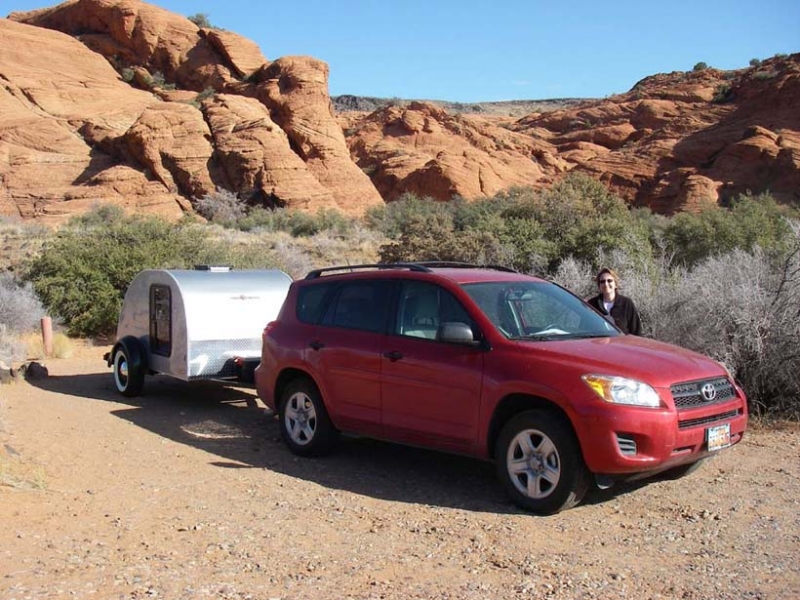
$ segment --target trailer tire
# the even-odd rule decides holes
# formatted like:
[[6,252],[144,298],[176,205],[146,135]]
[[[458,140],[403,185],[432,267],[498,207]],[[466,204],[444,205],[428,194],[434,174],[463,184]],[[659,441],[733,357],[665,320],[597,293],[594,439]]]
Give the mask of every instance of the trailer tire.
[[132,336],[126,336],[117,343],[112,354],[112,364],[115,384],[119,393],[127,397],[134,397],[140,394],[143,387],[146,368],[146,357],[138,340]]
[[290,383],[285,387],[281,396],[279,412],[279,424],[281,435],[285,443],[294,454],[302,456],[319,456],[329,453],[333,448],[338,438],[338,432],[330,420],[321,395],[315,384],[307,378],[301,378]]

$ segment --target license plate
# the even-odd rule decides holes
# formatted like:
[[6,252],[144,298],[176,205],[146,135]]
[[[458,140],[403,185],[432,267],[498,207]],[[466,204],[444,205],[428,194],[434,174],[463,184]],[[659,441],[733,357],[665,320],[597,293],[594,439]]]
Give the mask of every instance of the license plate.
[[708,451],[713,452],[727,447],[731,445],[730,430],[730,423],[722,425],[708,428],[706,437],[707,441]]

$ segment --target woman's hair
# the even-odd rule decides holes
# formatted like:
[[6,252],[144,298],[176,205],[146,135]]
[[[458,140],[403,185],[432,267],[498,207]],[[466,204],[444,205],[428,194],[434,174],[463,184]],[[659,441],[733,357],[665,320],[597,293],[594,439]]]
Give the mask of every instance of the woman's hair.
[[619,288],[620,279],[617,273],[612,269],[608,267],[603,267],[597,274],[595,278],[597,284],[599,285],[599,280],[603,274],[609,274],[614,280],[616,284],[617,288]]

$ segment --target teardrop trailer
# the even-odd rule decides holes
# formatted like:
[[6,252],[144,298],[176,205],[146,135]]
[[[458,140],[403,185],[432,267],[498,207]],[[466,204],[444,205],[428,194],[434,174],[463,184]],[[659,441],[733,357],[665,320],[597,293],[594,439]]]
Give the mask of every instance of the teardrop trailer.
[[276,317],[285,298],[292,280],[288,274],[276,269],[233,270],[228,267],[203,267],[192,269],[162,269],[144,270],[135,277],[127,289],[120,314],[115,343],[110,353],[105,354],[104,358],[113,371],[116,388],[123,396],[134,397],[141,393],[146,375],[164,374],[184,381],[199,380],[213,380],[240,385],[253,385],[253,371],[260,360],[263,323]]

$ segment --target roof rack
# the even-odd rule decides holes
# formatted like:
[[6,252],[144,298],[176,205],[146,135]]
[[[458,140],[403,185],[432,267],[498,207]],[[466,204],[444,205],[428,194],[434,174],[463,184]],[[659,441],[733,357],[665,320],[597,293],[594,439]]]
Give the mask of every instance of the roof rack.
[[499,265],[483,265],[452,261],[420,261],[416,262],[380,263],[371,264],[345,265],[318,269],[311,271],[306,275],[305,279],[316,279],[327,273],[342,271],[352,272],[357,270],[378,269],[406,269],[410,271],[431,273],[433,268],[455,268],[488,269],[509,272],[518,272],[513,269]]

